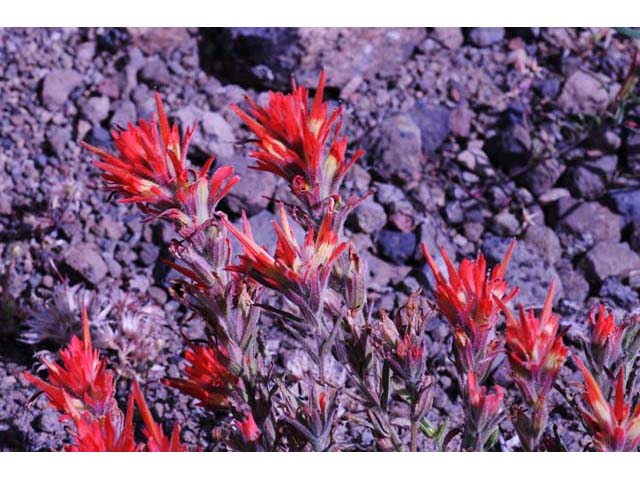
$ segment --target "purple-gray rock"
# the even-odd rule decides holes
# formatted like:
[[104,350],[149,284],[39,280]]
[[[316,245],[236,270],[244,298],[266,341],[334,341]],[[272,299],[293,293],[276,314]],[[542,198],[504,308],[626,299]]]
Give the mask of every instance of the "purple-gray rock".
[[140,72],[140,79],[151,87],[166,85],[170,83],[171,77],[168,69],[164,61],[157,58],[147,61]]
[[534,225],[529,226],[525,234],[524,241],[531,250],[537,253],[553,264],[554,264],[561,258],[562,252],[559,240],[553,229],[550,228],[544,225]]
[[614,277],[608,277],[603,283],[599,293],[599,296],[610,300],[618,306],[627,310],[637,306],[639,300],[638,293],[628,286],[621,283],[620,280]]
[[602,241],[607,241],[616,242],[620,240],[620,234],[621,222],[620,217],[612,212],[607,208],[596,202],[586,202],[576,208],[570,208],[565,217],[561,219],[558,226],[561,230],[565,230],[575,234],[589,234],[595,242]]
[[611,276],[620,277],[627,276],[631,271],[640,268],[640,257],[631,249],[627,243],[620,243],[612,241],[602,241],[597,243],[587,254],[584,260],[584,267],[588,274],[593,276],[592,283],[594,279],[600,282]]
[[99,123],[106,119],[109,113],[110,105],[110,101],[108,97],[104,96],[100,96],[96,97],[91,97],[81,104],[81,111],[84,117],[85,118],[94,125]]
[[378,243],[381,255],[385,258],[396,264],[402,264],[412,257],[416,248],[416,236],[412,233],[399,232],[385,229],[378,234]]
[[64,104],[72,90],[82,84],[82,76],[74,70],[67,69],[59,70],[51,70],[44,78],[42,89],[42,100],[45,106],[50,110],[56,110]]
[[456,49],[462,46],[464,42],[464,36],[460,27],[437,27],[433,29],[432,36],[435,40],[439,42],[449,49]]
[[505,36],[505,29],[501,27],[478,27],[470,29],[469,38],[474,45],[482,48],[490,46],[503,40]]
[[433,153],[439,148],[446,139],[449,134],[450,111],[442,105],[433,104],[422,101],[418,101],[411,113],[412,118],[420,130],[421,134],[422,148],[427,153]]
[[360,231],[367,233],[375,232],[383,228],[387,221],[387,217],[384,208],[370,197],[362,203],[357,208],[354,213],[354,219],[356,224]]
[[381,125],[379,138],[374,149],[377,158],[374,167],[379,176],[385,180],[397,180],[402,183],[407,183],[421,173],[423,160],[421,134],[420,129],[409,115],[401,114],[386,119]]
[[108,273],[108,268],[101,255],[99,247],[93,243],[79,243],[71,246],[67,248],[63,255],[64,264],[87,281],[94,285],[98,284]]
[[595,160],[581,163],[578,167],[570,169],[567,175],[567,185],[575,196],[591,200],[601,197],[606,191],[607,184],[610,182],[617,167],[617,155],[608,155]]

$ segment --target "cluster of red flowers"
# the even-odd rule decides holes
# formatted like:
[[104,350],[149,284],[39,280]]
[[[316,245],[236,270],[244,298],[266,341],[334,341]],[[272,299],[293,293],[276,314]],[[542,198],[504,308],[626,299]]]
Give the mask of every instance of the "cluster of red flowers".
[[[184,377],[164,379],[164,383],[196,399],[201,407],[227,413],[228,429],[216,429],[229,448],[241,450],[298,449],[330,450],[335,447],[334,431],[343,409],[338,408],[343,389],[325,372],[336,360],[354,390],[348,392],[365,410],[371,430],[380,449],[406,450],[402,428],[409,429],[409,450],[417,450],[420,431],[444,449],[456,432],[432,427],[427,420],[432,398],[432,379],[426,335],[427,322],[437,308],[449,323],[465,416],[461,446],[462,450],[484,450],[493,446],[503,417],[505,390],[492,382],[499,354],[506,351],[513,379],[524,402],[511,417],[524,450],[539,450],[547,425],[549,395],[569,355],[558,316],[552,310],[555,282],[551,283],[545,303],[538,315],[520,305],[517,317],[508,307],[519,291],[505,280],[507,266],[516,246],[513,240],[500,263],[489,271],[484,255],[462,260],[457,268],[442,248],[446,277],[423,244],[421,248],[435,278],[435,305],[414,293],[395,315],[373,315],[366,295],[367,263],[343,237],[342,227],[347,214],[363,199],[353,196],[344,203],[339,191],[343,179],[363,151],[346,158],[347,138],[341,134],[343,107],[331,111],[324,98],[325,76],[322,72],[313,101],[307,89],[294,83],[292,94],[272,93],[263,108],[247,97],[248,111],[231,106],[253,134],[255,168],[284,178],[297,199],[297,205],[278,203],[279,222],[273,222],[277,243],[273,252],[256,243],[245,213],[239,228],[217,209],[220,201],[239,180],[230,167],[219,168],[210,175],[212,156],[198,172],[187,167],[187,148],[196,126],[188,127],[181,139],[177,125],[170,125],[157,94],[157,117],[112,133],[117,155],[85,144],[97,156],[106,189],[120,194],[120,202],[136,203],[148,217],[172,221],[180,239],[169,247],[175,261],[167,262],[183,276],[176,297],[207,321],[208,344],[190,343],[184,354]],[[49,383],[28,373],[27,377],[75,427],[75,442],[65,448],[75,451],[183,451],[177,423],[169,437],[154,420],[135,381],[125,414],[115,402],[114,376],[103,357],[92,347],[85,310],[83,342],[74,337],[61,353],[61,364],[43,359],[49,373]],[[598,450],[636,450],[640,444],[640,408],[629,401],[634,382],[627,376],[640,349],[640,321],[635,317],[619,325],[602,306],[588,317],[591,337],[585,348],[589,368],[575,355],[575,361],[586,382],[579,410]],[[294,386],[273,377],[259,343],[257,329],[261,308],[279,316],[284,329],[305,349],[313,365]],[[258,302],[263,288],[276,292],[287,300],[284,307]],[[135,441],[133,416],[136,405],[144,424],[145,443]],[[242,250],[234,264],[228,232],[237,238]],[[408,406],[403,418],[395,418],[390,398]],[[497,332],[502,311],[506,320],[505,339]],[[296,238],[291,218],[305,231],[301,239]]]
[[189,144],[197,126],[187,127],[182,141],[176,124],[170,126],[159,94],[156,94],[158,121],[152,116],[149,122],[141,120],[138,125],[129,124],[127,130],[117,130],[112,133],[118,156],[83,142],[83,146],[102,159],[94,164],[103,171],[103,178],[106,188],[119,194],[121,203],[137,203],[146,214],[167,216],[186,228],[192,229],[205,224],[210,220],[219,202],[239,180],[239,176],[233,174],[233,167],[225,166],[217,169],[210,178],[209,173],[214,160],[212,155],[197,173],[186,167],[186,157]]
[[292,94],[270,93],[267,107],[260,107],[251,98],[245,97],[250,109],[248,114],[236,105],[231,106],[257,137],[255,142],[256,150],[250,154],[257,160],[257,169],[276,174],[288,181],[294,194],[313,210],[321,210],[324,199],[337,192],[347,172],[365,152],[360,149],[348,161],[346,157],[347,137],[340,134],[342,124],[343,106],[339,107],[330,114],[328,103],[323,101],[323,95],[325,84],[325,72],[322,71],[310,111],[308,107],[308,90],[293,81]]
[[[75,428],[75,444],[64,446],[67,451],[105,451],[112,452],[157,451],[185,451],[186,447],[180,443],[180,429],[177,422],[171,436],[167,437],[159,426],[154,420],[136,381],[129,399],[126,416],[122,413],[115,400],[115,381],[113,373],[107,368],[106,358],[100,356],[99,352],[92,348],[87,311],[83,306],[83,340],[73,337],[68,346],[60,351],[62,365],[43,359],[49,373],[49,383],[26,372],[25,377],[46,395],[52,407],[62,413],[61,420],[71,419]],[[144,433],[147,443],[136,443],[134,437],[133,418],[134,402],[137,406],[145,425]]]
[[446,279],[423,243],[422,251],[435,277],[436,283],[435,295],[439,310],[447,318],[453,330],[457,368],[461,377],[470,372],[475,372],[482,382],[490,370],[499,351],[498,343],[494,341],[496,323],[498,319],[499,309],[498,299],[506,303],[515,297],[519,289],[509,287],[504,277],[507,266],[515,246],[515,240],[508,249],[502,262],[488,276],[486,261],[481,252],[475,261],[463,259],[457,271],[449,258],[445,248],[440,249],[450,278]]

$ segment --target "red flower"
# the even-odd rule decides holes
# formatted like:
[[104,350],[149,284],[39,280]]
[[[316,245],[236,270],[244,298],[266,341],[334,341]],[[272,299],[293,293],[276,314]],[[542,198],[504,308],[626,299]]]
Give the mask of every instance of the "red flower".
[[210,347],[199,345],[186,351],[185,358],[189,364],[185,369],[186,379],[166,379],[165,384],[174,387],[184,393],[200,400],[200,404],[206,408],[215,409],[227,408],[230,404],[229,400],[230,390],[238,383],[238,377],[231,372],[223,352],[217,351]]
[[532,310],[526,311],[522,305],[519,306],[519,319],[515,318],[510,310],[500,299],[496,299],[500,305],[506,317],[506,341],[509,359],[514,379],[520,388],[528,404],[533,405],[548,393],[568,355],[568,350],[563,341],[562,336],[558,335],[559,321],[557,316],[552,311],[552,305],[555,283],[555,278],[551,283],[544,307],[538,319]]
[[325,81],[325,71],[320,76],[315,98],[309,111],[307,89],[292,82],[292,93],[287,95],[280,93],[269,92],[269,102],[267,107],[261,107],[248,97],[249,113],[244,112],[236,105],[230,106],[257,137],[255,143],[257,150],[250,153],[256,160],[256,169],[271,172],[287,180],[290,184],[293,192],[313,208],[319,208],[322,200],[337,192],[344,177],[353,164],[365,153],[361,150],[357,151],[350,160],[346,160],[345,155],[347,143],[347,136],[340,137],[343,109],[341,105],[328,116],[328,103],[323,101]]
[[236,424],[238,428],[241,433],[245,443],[255,443],[260,436],[261,432],[255,422],[253,415],[249,412],[242,421],[236,420]]
[[323,292],[335,261],[347,246],[346,242],[338,243],[338,236],[334,229],[334,202],[331,198],[317,235],[311,227],[305,238],[303,245],[299,245],[295,237],[282,202],[279,206],[280,224],[272,222],[278,239],[275,253],[273,257],[262,247],[255,243],[248,220],[243,216],[243,232],[239,231],[229,221],[222,219],[225,226],[242,244],[244,252],[239,258],[239,265],[229,266],[230,270],[240,272],[273,289],[308,300],[310,304],[317,306],[320,302],[316,297],[318,292]]
[[585,382],[585,390],[582,397],[584,402],[580,407],[582,415],[593,436],[594,444],[599,451],[636,451],[640,443],[640,405],[637,405],[630,416],[630,406],[625,400],[625,376],[624,369],[620,367],[615,384],[615,396],[613,405],[607,402],[599,385],[581,360],[575,356],[576,364],[582,372]]
[[613,367],[623,357],[622,345],[623,339],[630,324],[624,323],[618,326],[615,322],[613,312],[605,310],[605,306],[600,304],[598,308],[591,309],[588,319],[590,332],[591,336],[590,349],[592,365],[599,374],[605,369]]
[[454,330],[454,338],[459,369],[465,372],[476,371],[481,379],[485,376],[498,352],[497,347],[492,340],[498,315],[499,307],[495,299],[500,299],[505,303],[511,300],[517,294],[518,288],[510,289],[504,278],[506,268],[515,246],[515,239],[507,251],[502,262],[488,275],[484,256],[480,253],[475,261],[463,259],[457,272],[448,256],[445,249],[440,248],[448,271],[448,281],[442,274],[423,243],[421,248],[436,280],[436,299],[439,310],[447,318]]
[[178,422],[175,423],[172,432],[171,437],[167,437],[164,433],[161,426],[155,422],[137,382],[134,379],[133,388],[133,395],[139,411],[145,425],[143,432],[147,439],[147,449],[151,452],[181,452],[188,451],[188,448],[180,442],[180,427]]
[[53,407],[72,417],[76,421],[80,420],[84,412],[88,412],[95,417],[107,416],[113,408],[117,408],[114,398],[114,376],[106,367],[106,358],[101,359],[98,350],[92,349],[87,313],[86,309],[83,304],[82,312],[83,326],[83,342],[74,335],[68,346],[60,351],[62,366],[43,357],[42,362],[49,370],[49,379],[48,383],[25,371],[25,378],[35,386],[44,392]]
[[113,155],[102,149],[83,143],[84,147],[102,158],[94,164],[103,171],[103,177],[107,189],[121,194],[121,203],[137,203],[144,212],[155,215],[167,215],[188,226],[201,225],[208,219],[218,203],[239,180],[239,176],[233,176],[233,167],[227,166],[217,169],[209,180],[209,171],[214,159],[213,155],[197,173],[185,166],[188,144],[197,126],[186,127],[184,138],[180,139],[177,124],[170,126],[164,111],[160,96],[156,94],[159,128],[153,115],[149,122],[141,120],[138,125],[129,124],[127,130],[114,130],[112,134],[118,155]]
[[141,450],[141,445],[137,445],[134,438],[133,419],[133,397],[131,395],[125,419],[119,409],[115,409],[102,418],[94,418],[86,412],[76,423],[75,445],[65,446],[65,450],[71,452],[136,452]]

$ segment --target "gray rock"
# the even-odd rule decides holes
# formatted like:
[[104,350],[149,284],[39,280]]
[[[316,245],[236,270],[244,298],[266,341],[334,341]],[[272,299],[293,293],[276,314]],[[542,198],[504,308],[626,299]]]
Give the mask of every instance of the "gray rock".
[[631,287],[622,284],[619,279],[612,277],[608,277],[603,283],[599,293],[599,296],[610,300],[618,306],[627,310],[637,306],[639,300],[638,293],[634,291]]
[[378,234],[378,243],[381,255],[385,258],[396,264],[400,264],[405,262],[412,257],[416,248],[416,236],[412,233],[399,232],[385,229]]
[[497,134],[487,140],[484,146],[485,151],[494,164],[499,165],[508,170],[521,166],[528,163],[531,157],[532,149],[532,142],[530,134],[527,128],[520,124],[517,124],[510,127],[499,130]]
[[474,114],[472,110],[464,106],[459,106],[452,110],[449,117],[449,127],[452,134],[456,136],[465,138],[469,136],[470,132],[471,124]]
[[505,30],[501,27],[477,27],[471,29],[469,33],[469,38],[473,44],[479,47],[487,47],[497,43],[503,40],[505,36]]
[[[277,180],[277,176],[267,173],[258,171],[249,167],[254,163],[249,159],[238,156],[236,156],[228,160],[221,160],[220,165],[230,165],[234,167],[234,173],[240,175],[241,179],[230,191],[226,198],[229,208],[236,213],[240,213],[244,208],[249,216],[255,215],[266,208],[270,202],[270,198],[273,197],[276,189]],[[214,168],[218,167],[214,163]]]
[[562,252],[558,237],[552,229],[543,225],[530,225],[527,229],[524,239],[525,242],[530,249],[546,259],[552,264],[554,264],[561,258]]
[[589,113],[591,114],[599,112],[606,108],[611,98],[608,85],[608,79],[601,75],[581,70],[577,70],[566,80],[561,94],[558,100],[558,105],[564,110],[570,113]]
[[200,124],[204,132],[209,143],[209,149],[219,157],[226,158],[231,157],[234,153],[234,146],[236,139],[233,129],[221,114],[207,111],[202,114]]
[[526,187],[537,197],[539,197],[552,189],[555,184],[561,176],[565,169],[565,164],[554,158],[552,158],[541,162],[536,165],[529,171],[518,177],[518,182]]
[[82,104],[81,109],[83,116],[93,124],[98,124],[108,117],[110,106],[110,101],[108,97],[104,96],[97,97],[91,97]]
[[387,221],[387,217],[384,208],[370,197],[369,197],[355,210],[354,215],[356,224],[361,231],[367,233],[375,232],[383,228]]
[[67,127],[54,127],[47,130],[46,135],[47,142],[54,154],[59,158],[64,158],[64,152],[67,145],[71,139],[71,130]]
[[[521,289],[514,302],[521,303],[526,307],[538,308],[543,306],[552,279],[559,277],[553,265],[548,261],[530,250],[525,242],[517,242],[513,254],[506,271],[506,279],[510,286],[517,286]],[[489,236],[483,241],[482,250],[490,266],[501,262],[511,242],[510,238]],[[562,282],[558,280],[556,287],[555,303],[564,296]]]
[[234,153],[234,146],[236,139],[233,129],[221,114],[214,112],[205,111],[196,107],[190,106],[186,106],[176,112],[176,116],[179,120],[182,127],[191,126],[197,122],[199,127],[193,138],[193,145],[207,154],[215,154],[218,159],[228,159],[232,157]]
[[133,102],[126,100],[121,103],[116,109],[111,119],[111,123],[112,127],[120,126],[125,128],[130,122],[132,123],[136,121],[137,117],[137,112],[135,104]]
[[140,72],[140,79],[147,84],[152,87],[160,85],[168,85],[171,80],[170,74],[165,62],[157,58],[154,58],[146,62]]
[[503,211],[495,216],[493,225],[492,225],[494,233],[495,233],[501,236],[511,236],[515,235],[518,231],[520,227],[520,223],[516,217],[511,213],[507,211]]
[[420,129],[409,115],[402,114],[386,119],[382,124],[380,130],[380,137],[375,149],[378,158],[374,167],[380,177],[386,180],[397,180],[403,183],[407,183],[421,173],[423,160],[421,134]]
[[161,53],[166,55],[170,54],[173,50],[185,45],[189,40],[190,36],[187,28],[171,28],[139,27],[128,27],[127,32],[131,38],[132,42],[148,55],[158,54]]
[[606,192],[606,185],[610,182],[617,167],[617,155],[607,155],[599,159],[583,163],[576,168],[570,170],[567,176],[567,182],[573,193],[577,196],[590,200],[598,198]]
[[73,70],[66,69],[64,70],[52,70],[44,78],[42,90],[42,100],[45,106],[50,110],[56,110],[64,104],[72,90],[82,84],[82,76]]
[[620,217],[612,212],[607,208],[596,202],[587,202],[570,211],[559,223],[559,228],[575,234],[589,234],[595,242],[602,241],[609,241],[616,242],[620,240],[620,232],[621,224]]
[[63,254],[63,260],[66,266],[67,266],[81,276],[87,281],[94,285],[98,284],[107,274],[108,268],[101,255],[99,247],[93,243],[81,243],[70,246]]
[[411,116],[420,129],[422,145],[423,150],[427,153],[433,153],[439,148],[446,139],[449,133],[449,123],[450,111],[445,107],[440,105],[432,104],[422,101],[418,101],[411,113]]
[[612,241],[602,241],[597,243],[587,254],[584,260],[584,267],[588,274],[593,275],[600,283],[610,276],[623,276],[628,275],[631,270],[640,268],[640,257],[633,251],[632,251],[627,243],[620,243]]
[[624,225],[636,222],[640,222],[640,188],[626,188],[622,189],[611,190],[607,195],[607,200],[614,210],[621,215]]
[[45,409],[42,413],[37,420],[38,425],[37,430],[49,433],[53,433],[63,429],[63,427],[58,417],[59,416],[54,410],[50,409]]
[[569,260],[560,260],[556,266],[558,275],[562,283],[564,295],[563,299],[571,302],[582,308],[584,302],[589,294],[589,284],[585,279],[582,273],[575,270]]
[[461,28],[457,27],[437,27],[433,29],[432,34],[433,38],[445,46],[450,49],[456,49],[462,46],[464,42],[464,37]]

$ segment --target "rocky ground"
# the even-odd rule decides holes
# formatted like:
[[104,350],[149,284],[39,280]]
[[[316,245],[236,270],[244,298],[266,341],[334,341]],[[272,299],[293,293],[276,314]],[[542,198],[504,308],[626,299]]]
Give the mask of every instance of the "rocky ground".
[[[245,207],[260,243],[272,244],[273,199],[287,195],[286,186],[269,176],[249,170],[242,141],[249,135],[228,107],[248,94],[263,100],[268,89],[288,89],[291,72],[303,84],[314,86],[321,67],[326,67],[331,100],[345,103],[351,147],[367,148],[367,154],[346,181],[346,187],[363,193],[373,187],[376,192],[350,218],[348,234],[366,255],[371,271],[371,287],[379,306],[391,310],[421,285],[429,290],[431,281],[418,247],[424,241],[433,253],[438,244],[460,259],[482,249],[491,261],[500,260],[512,236],[519,240],[507,277],[521,288],[520,300],[527,305],[540,306],[552,277],[560,279],[556,307],[575,345],[579,341],[590,305],[604,299],[620,317],[638,305],[640,285],[640,107],[615,101],[633,60],[634,44],[610,29],[517,28],[355,29],[107,29],[0,29],[0,252],[2,279],[0,337],[0,450],[58,450],[67,432],[41,397],[26,406],[34,392],[20,373],[35,368],[35,352],[57,349],[67,330],[39,339],[28,336],[29,324],[52,322],[51,304],[68,309],[68,288],[75,284],[94,300],[98,317],[102,302],[122,290],[145,305],[150,339],[142,355],[119,362],[124,372],[143,372],[148,399],[156,415],[169,426],[177,419],[184,423],[183,440],[207,448],[213,421],[193,406],[193,401],[161,386],[159,378],[179,375],[180,329],[196,335],[201,326],[169,297],[167,286],[173,274],[158,260],[165,257],[172,232],[160,225],[142,225],[134,209],[117,204],[97,189],[98,173],[78,141],[109,147],[111,128],[153,113],[153,90],[161,91],[168,111],[183,125],[200,121],[191,161],[198,164],[212,151],[221,164],[233,164],[243,176],[224,206],[235,219]],[[450,418],[454,425],[460,418],[455,380],[445,355],[448,327],[436,317],[429,326],[433,344],[433,365],[440,377],[431,419]],[[551,417],[565,419],[561,437],[575,449],[583,442],[582,426],[559,395]],[[508,420],[498,448],[507,451],[515,444]],[[292,368],[300,368],[295,357],[283,359]],[[69,287],[61,286],[61,277],[69,278]]]

